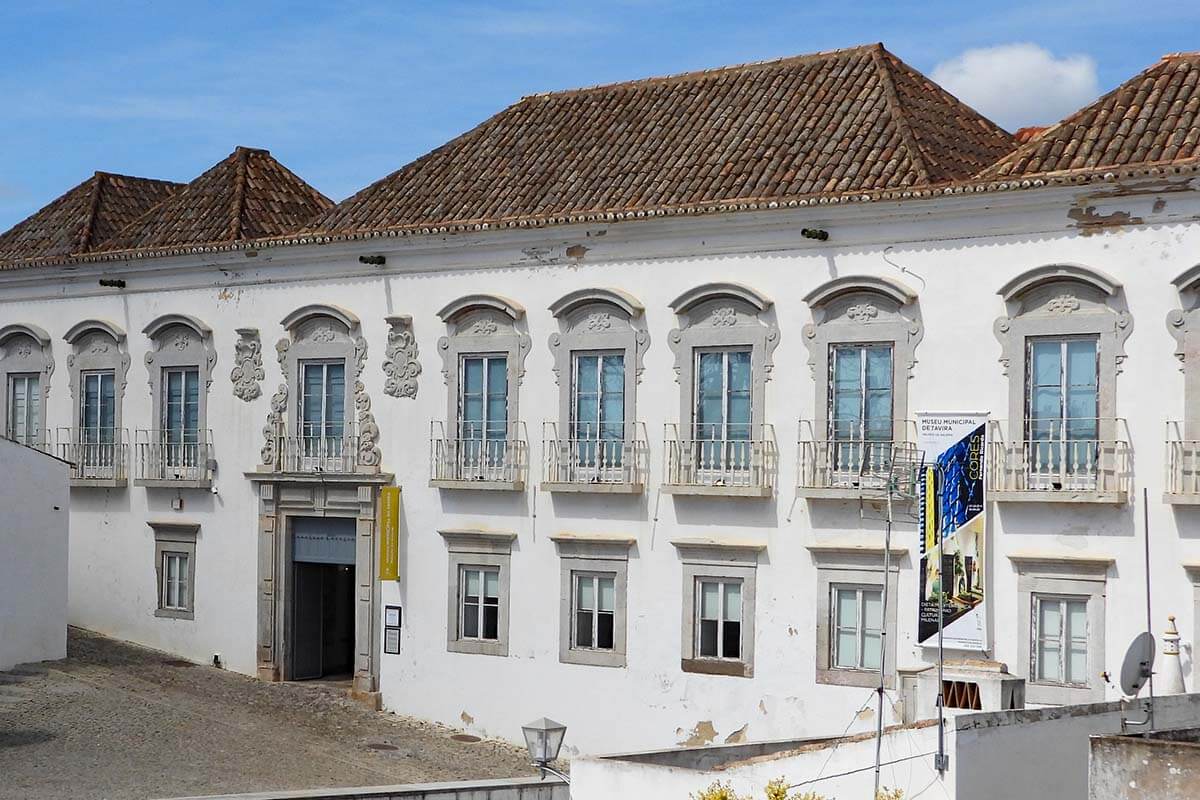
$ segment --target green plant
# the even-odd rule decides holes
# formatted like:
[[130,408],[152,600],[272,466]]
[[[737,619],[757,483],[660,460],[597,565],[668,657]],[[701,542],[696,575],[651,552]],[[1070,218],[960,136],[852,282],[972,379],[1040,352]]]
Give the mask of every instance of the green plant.
[[729,783],[717,781],[705,789],[698,793],[694,793],[690,795],[691,800],[750,800],[750,798],[738,794]]

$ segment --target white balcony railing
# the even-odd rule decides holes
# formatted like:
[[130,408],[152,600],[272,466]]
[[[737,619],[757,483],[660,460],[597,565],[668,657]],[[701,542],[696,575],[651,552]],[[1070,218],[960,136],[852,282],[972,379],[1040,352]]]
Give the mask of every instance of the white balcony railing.
[[648,467],[648,445],[644,424],[605,423],[601,425],[577,423],[568,426],[569,437],[561,437],[557,423],[547,422],[543,424],[543,488],[562,491],[576,490],[585,491],[590,487],[598,491],[623,487],[628,491],[640,491],[645,484]]
[[60,458],[72,464],[71,481],[77,484],[95,483],[116,486],[124,485],[127,480],[129,447],[127,430],[107,428],[58,428],[55,433],[52,452]]
[[319,424],[311,423],[300,424],[297,430],[289,431],[283,426],[277,426],[274,445],[274,463],[265,466],[275,471],[293,473],[352,473],[358,470],[358,438],[353,422]]
[[773,494],[778,468],[777,447],[773,426],[768,424],[731,426],[695,425],[686,430],[687,436],[683,436],[678,425],[667,423],[664,436],[665,462],[664,491],[674,493],[719,494],[767,497]]
[[892,468],[893,454],[898,446],[908,445],[915,441],[915,422],[908,420],[895,420],[879,439],[866,436],[829,437],[829,431],[820,428],[811,420],[800,420],[799,429],[797,487],[801,495],[818,496],[842,496],[882,494],[887,490]]
[[990,432],[988,475],[990,490],[996,500],[1049,500],[1080,502],[1126,502],[1131,485],[1131,467],[1132,455],[1125,421],[1118,419],[1075,419],[1065,421],[1041,421],[1025,424],[1022,441],[1008,441],[1004,439],[1005,424],[1001,421],[993,422]]
[[1165,495],[1168,502],[1183,503],[1200,503],[1200,440],[1185,438],[1185,423],[1180,421],[1169,421],[1166,426],[1166,458]]
[[431,483],[441,488],[523,489],[528,463],[526,428],[522,422],[511,422],[485,428],[472,423],[447,423],[443,421],[432,421],[430,435]]
[[135,480],[144,484],[191,485],[211,485],[212,479],[213,452],[211,431],[172,432],[159,430],[136,430],[134,446],[135,462]]

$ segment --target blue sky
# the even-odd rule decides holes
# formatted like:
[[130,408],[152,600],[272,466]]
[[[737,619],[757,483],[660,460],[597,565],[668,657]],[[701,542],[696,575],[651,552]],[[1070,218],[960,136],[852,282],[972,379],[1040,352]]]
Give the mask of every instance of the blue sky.
[[0,231],[7,228],[98,169],[186,182],[240,145],[264,147],[327,195],[339,200],[472,126],[526,94],[882,41],[906,62],[938,79],[1006,127],[1053,121],[1154,62],[1162,53],[1200,48],[1200,3],[1171,0],[1136,5],[1098,0],[1003,4],[951,2],[687,2],[635,0],[484,3],[445,2],[88,2],[0,0],[0,91],[6,99],[0,133]]

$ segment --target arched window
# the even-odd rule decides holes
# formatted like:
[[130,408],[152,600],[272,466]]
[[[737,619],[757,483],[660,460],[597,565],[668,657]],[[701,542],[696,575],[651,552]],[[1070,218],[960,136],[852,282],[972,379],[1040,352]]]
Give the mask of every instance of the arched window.
[[994,330],[1002,349],[1001,362],[1009,379],[1008,423],[993,426],[992,495],[996,500],[1053,499],[1070,496],[1073,501],[1124,503],[1128,497],[1130,458],[1127,430],[1117,416],[1116,379],[1125,356],[1124,345],[1133,328],[1132,316],[1124,309],[1120,284],[1101,272],[1077,265],[1054,265],[1035,268],[1019,275],[999,290],[1010,312],[996,320]]
[[380,464],[379,433],[371,409],[370,399],[360,378],[367,356],[367,342],[361,334],[359,319],[346,310],[330,305],[310,305],[296,310],[280,321],[288,334],[276,343],[277,358],[284,380],[273,397],[261,455],[264,464],[283,472],[377,472]]
[[826,282],[805,297],[814,319],[803,330],[816,390],[814,419],[801,421],[799,493],[803,496],[839,498],[883,493],[896,445],[911,441],[907,387],[915,362],[915,351],[924,334],[914,291],[892,279],[868,276],[846,276]]
[[636,416],[636,386],[642,370],[644,354],[649,345],[649,333],[634,324],[642,318],[643,308],[635,299],[620,290],[586,289],[569,293],[549,307],[561,329],[548,338],[560,393],[559,418],[543,425],[544,489],[551,491],[641,492],[645,484],[647,455],[646,436]]
[[121,487],[127,483],[128,433],[122,426],[122,406],[130,362],[125,331],[110,322],[92,319],[81,322],[72,327],[64,337],[71,347],[67,360],[70,390],[73,402],[73,427],[58,429],[55,438],[60,457],[73,463],[72,484],[78,486]]
[[432,470],[431,485],[445,489],[479,488],[523,491],[527,465],[527,436],[519,415],[519,388],[524,372],[524,360],[530,350],[531,338],[516,327],[524,316],[524,309],[513,301],[493,295],[476,294],[460,298],[445,306],[438,314],[449,330],[438,342],[448,392],[446,421],[435,421],[431,433]]
[[12,324],[0,328],[0,387],[4,388],[0,400],[0,416],[3,420],[5,437],[29,446],[45,449],[49,443],[46,433],[46,399],[50,389],[49,381],[54,368],[50,336],[38,326],[26,324]]
[[1167,431],[1167,486],[1164,497],[1167,502],[1193,504],[1200,495],[1200,476],[1195,468],[1200,464],[1200,263],[1177,277],[1173,283],[1179,294],[1181,307],[1169,313],[1166,321],[1168,330],[1176,341],[1175,355],[1179,359],[1184,378],[1182,398],[1183,412],[1180,419],[1169,421]]
[[772,426],[765,422],[765,386],[772,368],[772,354],[779,341],[779,331],[771,308],[773,302],[753,289],[734,283],[711,283],[689,290],[670,304],[682,325],[670,332],[669,343],[675,355],[675,367],[681,390],[679,424],[667,426],[665,441],[667,456],[663,491],[678,494],[706,494],[772,497],[778,461]]
[[207,425],[207,399],[217,358],[211,329],[198,319],[183,314],[168,314],[155,319],[143,331],[151,342],[151,349],[144,355],[152,401],[151,427],[135,430],[135,483],[148,487],[199,488],[211,486],[212,437]]

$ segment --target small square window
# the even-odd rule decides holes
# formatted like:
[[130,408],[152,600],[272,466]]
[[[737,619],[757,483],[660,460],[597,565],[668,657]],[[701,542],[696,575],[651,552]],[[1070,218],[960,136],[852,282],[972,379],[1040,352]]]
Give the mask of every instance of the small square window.
[[879,669],[882,651],[882,588],[834,586],[832,590],[831,604],[832,614],[830,625],[833,631],[832,642],[831,666],[835,669],[866,670],[874,671]]
[[1047,595],[1034,595],[1034,629],[1032,647],[1034,658],[1033,672],[1037,683],[1082,687],[1088,686],[1088,630],[1086,598],[1077,598]]
[[616,599],[616,575],[611,573],[603,574],[574,572],[572,649],[613,652],[615,643]]
[[188,523],[149,522],[155,536],[155,558],[154,567],[156,575],[157,597],[155,616],[178,619],[194,619],[194,601],[196,557],[196,538],[200,526]]
[[633,541],[616,536],[587,537],[574,535],[554,537],[561,558],[559,660],[563,663],[608,667],[622,667],[626,665],[626,634],[628,550]]
[[698,579],[696,608],[698,608],[695,658],[740,660],[742,652],[741,634],[742,630],[742,585],[740,580],[726,581]]
[[676,545],[683,559],[683,589],[684,595],[681,668],[684,672],[743,677],[753,677],[756,580],[756,564],[760,547],[744,545],[699,544],[677,541]]
[[847,553],[835,548],[829,551],[815,546],[811,548],[817,568],[816,653],[816,681],[822,684],[870,687],[878,686],[880,665],[886,666],[885,687],[895,686],[897,611],[898,559],[894,556],[887,584],[891,599],[885,612],[883,601],[884,578],[882,553]]
[[162,589],[160,597],[160,609],[176,611],[190,611],[189,572],[189,558],[188,553],[167,551],[162,553]]
[[459,638],[461,639],[499,642],[499,627],[500,599],[499,592],[500,574],[498,568],[481,568],[465,566],[460,569],[459,588],[460,607],[459,622]]
[[452,652],[501,656],[508,656],[511,544],[516,535],[497,532],[470,530],[439,531],[446,541],[449,551],[447,641],[447,649]]

